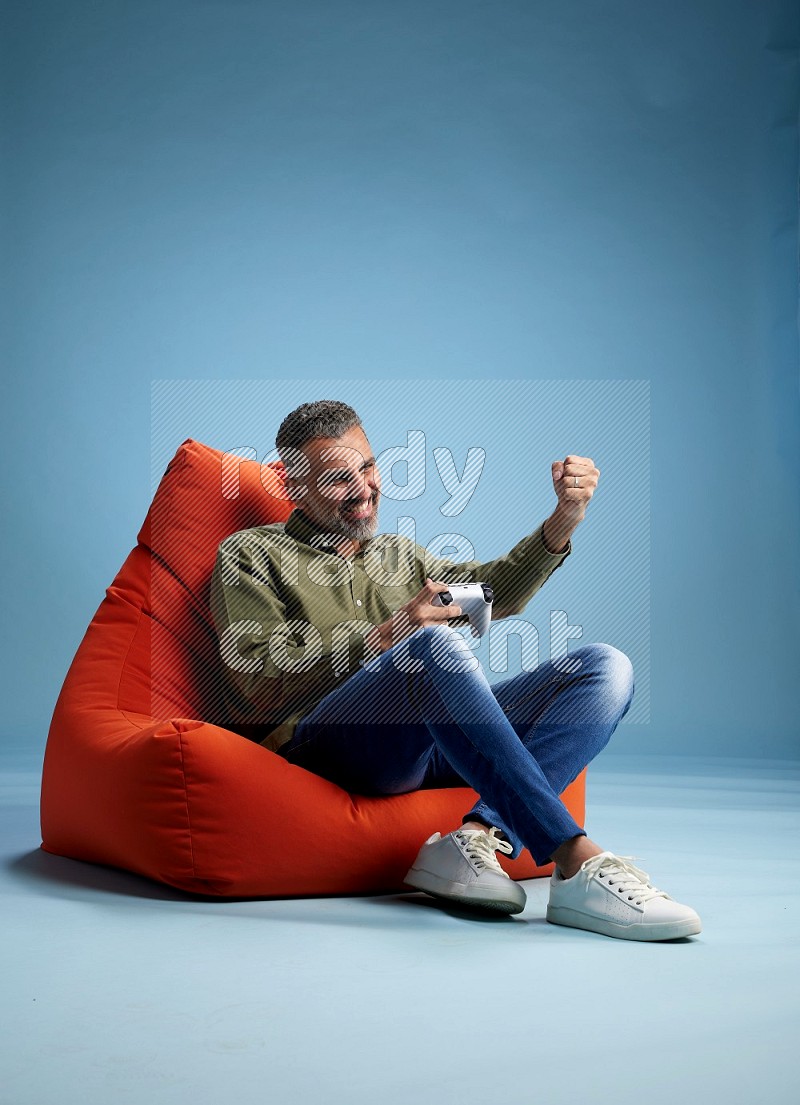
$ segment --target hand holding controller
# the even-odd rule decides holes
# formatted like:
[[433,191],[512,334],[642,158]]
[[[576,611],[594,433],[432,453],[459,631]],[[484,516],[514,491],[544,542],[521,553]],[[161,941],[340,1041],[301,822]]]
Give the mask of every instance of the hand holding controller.
[[493,589],[488,585],[481,582],[471,584],[449,584],[447,590],[438,593],[432,600],[432,605],[447,606],[454,604],[461,608],[463,616],[468,616],[473,636],[479,637],[486,633],[490,625],[493,599]]

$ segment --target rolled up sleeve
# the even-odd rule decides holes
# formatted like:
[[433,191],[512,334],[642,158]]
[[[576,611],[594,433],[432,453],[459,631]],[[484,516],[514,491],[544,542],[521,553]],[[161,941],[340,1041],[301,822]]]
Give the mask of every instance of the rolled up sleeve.
[[493,620],[521,613],[539,589],[572,552],[571,541],[564,551],[551,553],[544,544],[543,524],[531,534],[521,539],[508,553],[486,562],[472,561],[461,563],[432,557],[426,554],[424,562],[427,575],[435,581],[449,583],[483,582],[491,586],[494,592]]

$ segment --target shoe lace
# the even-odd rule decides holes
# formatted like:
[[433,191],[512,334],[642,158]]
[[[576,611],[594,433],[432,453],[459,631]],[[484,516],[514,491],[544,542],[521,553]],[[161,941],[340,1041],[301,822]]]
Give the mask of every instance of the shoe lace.
[[623,897],[640,905],[659,896],[669,899],[669,895],[651,884],[647,873],[633,865],[634,856],[617,856],[611,853],[605,852],[586,860],[582,867],[589,877],[586,882],[586,891],[588,892],[592,876],[596,875],[601,880],[607,880],[607,884]]
[[487,869],[509,877],[500,865],[495,854],[498,851],[510,855],[513,850],[511,843],[503,840],[498,835],[498,830],[493,826],[489,831],[477,830],[457,830],[456,834],[464,844],[466,853],[479,870]]

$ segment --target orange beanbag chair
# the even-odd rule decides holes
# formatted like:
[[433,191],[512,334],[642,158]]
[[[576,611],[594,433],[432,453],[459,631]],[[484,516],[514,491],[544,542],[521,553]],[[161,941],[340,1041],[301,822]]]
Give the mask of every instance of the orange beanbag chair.
[[[282,495],[283,466],[236,459],[189,439],[180,447],[161,482],[137,541],[94,617],[74,659],[57,702],[45,752],[41,798],[42,848],[55,854],[126,869],[187,891],[214,896],[287,896],[397,891],[423,840],[434,830],[450,831],[476,798],[471,788],[433,789],[380,798],[351,795],[222,725],[221,662],[207,595],[218,543],[235,530],[286,519],[291,507]],[[513,878],[549,873],[553,866],[537,868],[527,850],[517,860],[500,859]],[[573,817],[584,824],[584,772],[563,795]]]

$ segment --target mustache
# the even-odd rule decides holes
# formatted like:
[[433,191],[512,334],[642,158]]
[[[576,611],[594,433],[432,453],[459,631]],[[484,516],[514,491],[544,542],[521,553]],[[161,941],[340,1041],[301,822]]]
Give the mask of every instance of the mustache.
[[368,502],[371,504],[377,502],[379,493],[375,491],[368,500],[363,499],[342,501],[341,506],[345,509],[351,509],[351,508],[363,505]]

